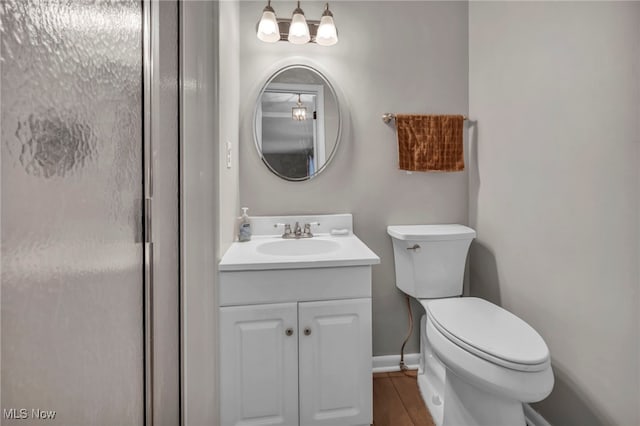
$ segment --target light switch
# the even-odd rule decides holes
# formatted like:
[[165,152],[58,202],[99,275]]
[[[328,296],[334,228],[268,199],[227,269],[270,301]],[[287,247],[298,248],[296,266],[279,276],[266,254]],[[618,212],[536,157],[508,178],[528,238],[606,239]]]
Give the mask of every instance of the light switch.
[[226,165],[227,169],[231,169],[232,165],[232,143],[229,141],[227,141],[226,144]]

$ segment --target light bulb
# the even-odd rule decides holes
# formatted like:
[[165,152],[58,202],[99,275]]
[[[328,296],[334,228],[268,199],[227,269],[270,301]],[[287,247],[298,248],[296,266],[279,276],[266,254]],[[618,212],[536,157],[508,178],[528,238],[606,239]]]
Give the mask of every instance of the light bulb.
[[305,18],[304,13],[300,8],[298,1],[298,6],[293,12],[293,14],[289,29],[288,41],[294,44],[304,44],[310,42],[310,35],[308,26]]
[[323,46],[330,46],[336,44],[338,41],[337,32],[332,16],[328,15],[322,15],[316,36],[316,43]]
[[264,8],[262,16],[260,21],[258,25],[257,36],[259,39],[265,42],[276,42],[280,40],[280,34],[278,25],[275,13],[269,2],[269,4]]
[[292,110],[292,116],[295,121],[302,121],[306,120],[306,107],[294,107]]

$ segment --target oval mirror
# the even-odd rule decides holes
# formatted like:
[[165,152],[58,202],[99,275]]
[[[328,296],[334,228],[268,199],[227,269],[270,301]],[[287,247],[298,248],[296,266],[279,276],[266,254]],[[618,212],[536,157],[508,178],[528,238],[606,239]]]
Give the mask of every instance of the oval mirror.
[[254,138],[259,155],[270,170],[281,178],[291,181],[304,181],[314,177],[325,169],[335,154],[340,138],[341,122],[339,105],[335,90],[326,78],[318,71],[306,65],[293,65],[280,69],[268,79],[261,91],[257,101],[254,116]]

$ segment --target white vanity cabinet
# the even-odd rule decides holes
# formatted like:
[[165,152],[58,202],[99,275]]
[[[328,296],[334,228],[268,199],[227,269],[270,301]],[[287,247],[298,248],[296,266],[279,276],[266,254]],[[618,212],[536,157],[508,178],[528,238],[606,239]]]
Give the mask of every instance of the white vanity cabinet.
[[[288,426],[340,426],[369,425],[372,421],[372,403],[371,278],[370,265],[339,268],[316,268],[297,270],[220,272],[220,392],[221,426],[279,425]],[[323,296],[314,288],[321,289]]]
[[[352,233],[352,218],[350,214],[320,216],[251,218],[255,236],[248,243],[233,243],[219,264],[220,421],[222,426],[280,425],[285,426],[364,426],[372,423],[372,372],[371,268],[373,264],[379,263],[379,258]],[[287,240],[268,233],[279,223],[320,223],[315,237],[305,240]],[[334,228],[348,231],[337,238],[327,234]]]
[[221,337],[221,399],[222,425],[324,425],[329,426],[370,424],[372,387],[371,376],[371,299],[348,299],[342,300],[222,307],[220,311]]

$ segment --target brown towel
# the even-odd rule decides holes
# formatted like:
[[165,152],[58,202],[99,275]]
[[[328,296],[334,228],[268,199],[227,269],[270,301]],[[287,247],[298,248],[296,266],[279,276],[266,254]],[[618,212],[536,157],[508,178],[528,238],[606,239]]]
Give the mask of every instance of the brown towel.
[[409,115],[397,114],[396,119],[396,125],[398,142],[399,162],[399,169],[413,171],[464,171],[463,145],[463,129],[464,117],[460,115]]

